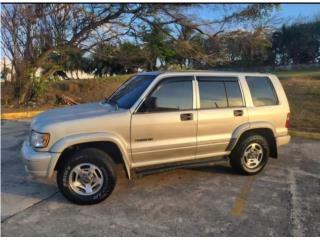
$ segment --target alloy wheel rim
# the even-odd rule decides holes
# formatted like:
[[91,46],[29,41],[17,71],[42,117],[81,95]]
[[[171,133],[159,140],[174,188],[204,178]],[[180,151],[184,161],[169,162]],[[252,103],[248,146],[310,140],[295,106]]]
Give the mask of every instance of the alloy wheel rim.
[[97,193],[102,187],[103,185],[104,177],[101,170],[96,165],[89,163],[81,163],[73,168],[70,173],[69,176],[69,184],[72,190],[78,194],[80,195],[87,196],[93,195]]
[[263,149],[261,145],[257,143],[252,143],[248,145],[245,150],[243,156],[244,163],[247,168],[252,169],[258,167],[262,161],[263,157]]

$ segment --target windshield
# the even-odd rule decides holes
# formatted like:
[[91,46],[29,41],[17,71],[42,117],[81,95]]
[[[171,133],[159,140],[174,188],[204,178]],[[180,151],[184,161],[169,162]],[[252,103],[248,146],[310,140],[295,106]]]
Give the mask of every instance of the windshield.
[[136,75],[127,81],[116,90],[107,100],[107,102],[117,105],[120,108],[129,109],[137,100],[140,96],[150,84],[152,81],[156,76],[154,75]]

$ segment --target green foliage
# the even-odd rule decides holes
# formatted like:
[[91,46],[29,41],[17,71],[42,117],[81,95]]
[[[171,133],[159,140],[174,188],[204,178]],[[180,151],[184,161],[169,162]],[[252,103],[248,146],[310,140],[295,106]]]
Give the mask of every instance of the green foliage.
[[36,99],[41,98],[44,94],[48,86],[48,82],[47,82],[40,78],[34,78],[32,82],[31,95],[30,99]]
[[320,20],[315,20],[317,21],[306,23],[297,23],[290,26],[283,25],[281,29],[275,32],[272,37],[273,51],[273,60],[275,64],[283,65],[290,64],[312,63],[320,61]]
[[116,45],[115,45],[111,43],[107,43],[101,42],[96,47],[93,52],[91,62],[91,67],[92,65],[91,71],[95,73],[96,75],[101,76],[106,74],[110,74],[123,71],[122,66],[117,62],[116,58],[118,50]]
[[223,39],[225,43],[226,51],[229,59],[228,60],[232,65],[248,67],[253,66],[265,65],[268,59],[268,53],[272,46],[268,38],[268,33],[264,30],[266,29],[258,28],[255,30],[250,32],[242,31],[236,31],[225,35]]
[[138,45],[136,45],[130,42],[124,42],[119,45],[117,55],[116,57],[120,64],[123,66],[126,73],[131,73],[136,71],[139,67],[141,68],[145,68],[146,59],[145,54],[142,48]]
[[[175,33],[171,29],[166,26],[162,26],[156,22],[149,28],[145,27],[143,33],[138,37],[140,41],[132,42],[127,41],[121,42],[101,42],[96,45],[91,55],[84,56],[84,52],[76,48],[68,48],[52,55],[51,62],[57,65],[61,62],[60,67],[60,71],[71,71],[79,69],[89,73],[93,73],[98,76],[129,73],[135,73],[139,67],[145,70],[170,69],[179,69],[181,70],[190,68],[201,69],[205,69],[222,66],[227,67],[251,67],[269,65],[279,65],[308,63],[316,62],[320,60],[320,21],[318,20],[309,23],[297,24],[290,26],[284,26],[277,31],[273,32],[262,27],[258,27],[251,31],[238,30],[219,34],[216,36],[207,36],[199,33],[187,25],[183,26]],[[266,9],[260,12],[263,15],[269,13]],[[258,5],[252,9],[256,11],[260,10]],[[243,12],[241,17],[245,17],[248,12]],[[178,32],[178,35],[174,38],[170,37]]]
[[[252,20],[256,21],[269,16],[274,4],[237,4],[232,12],[224,12],[221,4],[214,5],[217,9],[211,16],[212,23],[206,23],[205,19],[197,18],[190,15],[188,10],[201,7],[201,4],[188,4],[184,3],[174,4],[160,3],[152,4],[130,3],[83,3],[71,4],[59,3],[37,4],[30,3],[20,4],[7,3],[2,5],[1,33],[5,36],[1,42],[5,54],[13,59],[16,74],[15,79],[15,95],[21,104],[28,100],[33,83],[32,76],[34,72],[41,67],[44,71],[43,79],[49,79],[56,75],[67,79],[65,71],[81,70],[101,76],[106,74],[135,72],[138,67],[148,70],[156,70],[159,64],[161,68],[166,69],[171,63],[180,64],[183,68],[195,62],[204,65],[210,62],[216,62],[216,54],[212,54],[205,41],[190,41],[186,52],[178,52],[175,46],[176,41],[188,42],[190,35],[186,34],[182,39],[177,39],[177,29],[185,28],[184,32],[193,35],[192,29],[205,35],[204,29],[208,29],[209,25],[216,29],[232,24],[248,23]],[[134,39],[136,44],[126,43],[120,43],[129,36],[130,40]]]

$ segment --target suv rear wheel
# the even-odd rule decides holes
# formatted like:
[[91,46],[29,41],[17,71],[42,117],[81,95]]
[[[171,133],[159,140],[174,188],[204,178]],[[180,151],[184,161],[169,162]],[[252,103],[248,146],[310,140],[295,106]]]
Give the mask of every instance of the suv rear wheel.
[[233,168],[240,173],[247,175],[252,175],[257,173],[261,171],[265,166],[268,160],[269,156],[269,152],[270,152],[268,143],[266,139],[262,136],[258,135],[248,135],[248,136],[240,140],[240,141],[233,150],[230,156],[230,163]]
[[70,201],[77,204],[94,204],[102,201],[108,197],[113,191],[116,181],[116,173],[114,169],[114,164],[112,159],[108,154],[98,149],[88,148],[86,149],[82,149],[76,152],[67,159],[58,170],[57,181],[58,186],[62,194]]

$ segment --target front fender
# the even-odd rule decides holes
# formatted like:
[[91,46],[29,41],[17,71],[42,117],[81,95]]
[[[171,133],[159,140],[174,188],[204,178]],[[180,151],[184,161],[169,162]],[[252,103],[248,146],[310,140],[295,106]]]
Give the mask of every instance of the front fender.
[[[66,149],[71,146],[83,143],[95,142],[100,141],[104,141],[111,142],[117,145],[120,150],[123,157],[124,163],[129,177],[130,179],[130,156],[128,153],[128,147],[126,143],[121,137],[111,133],[107,133],[98,132],[94,133],[83,133],[67,136],[59,140],[55,143],[52,146],[49,151],[50,152],[57,153],[61,153]],[[49,178],[53,175],[54,169],[57,163],[58,159],[58,158],[51,160],[49,166],[48,173]]]

